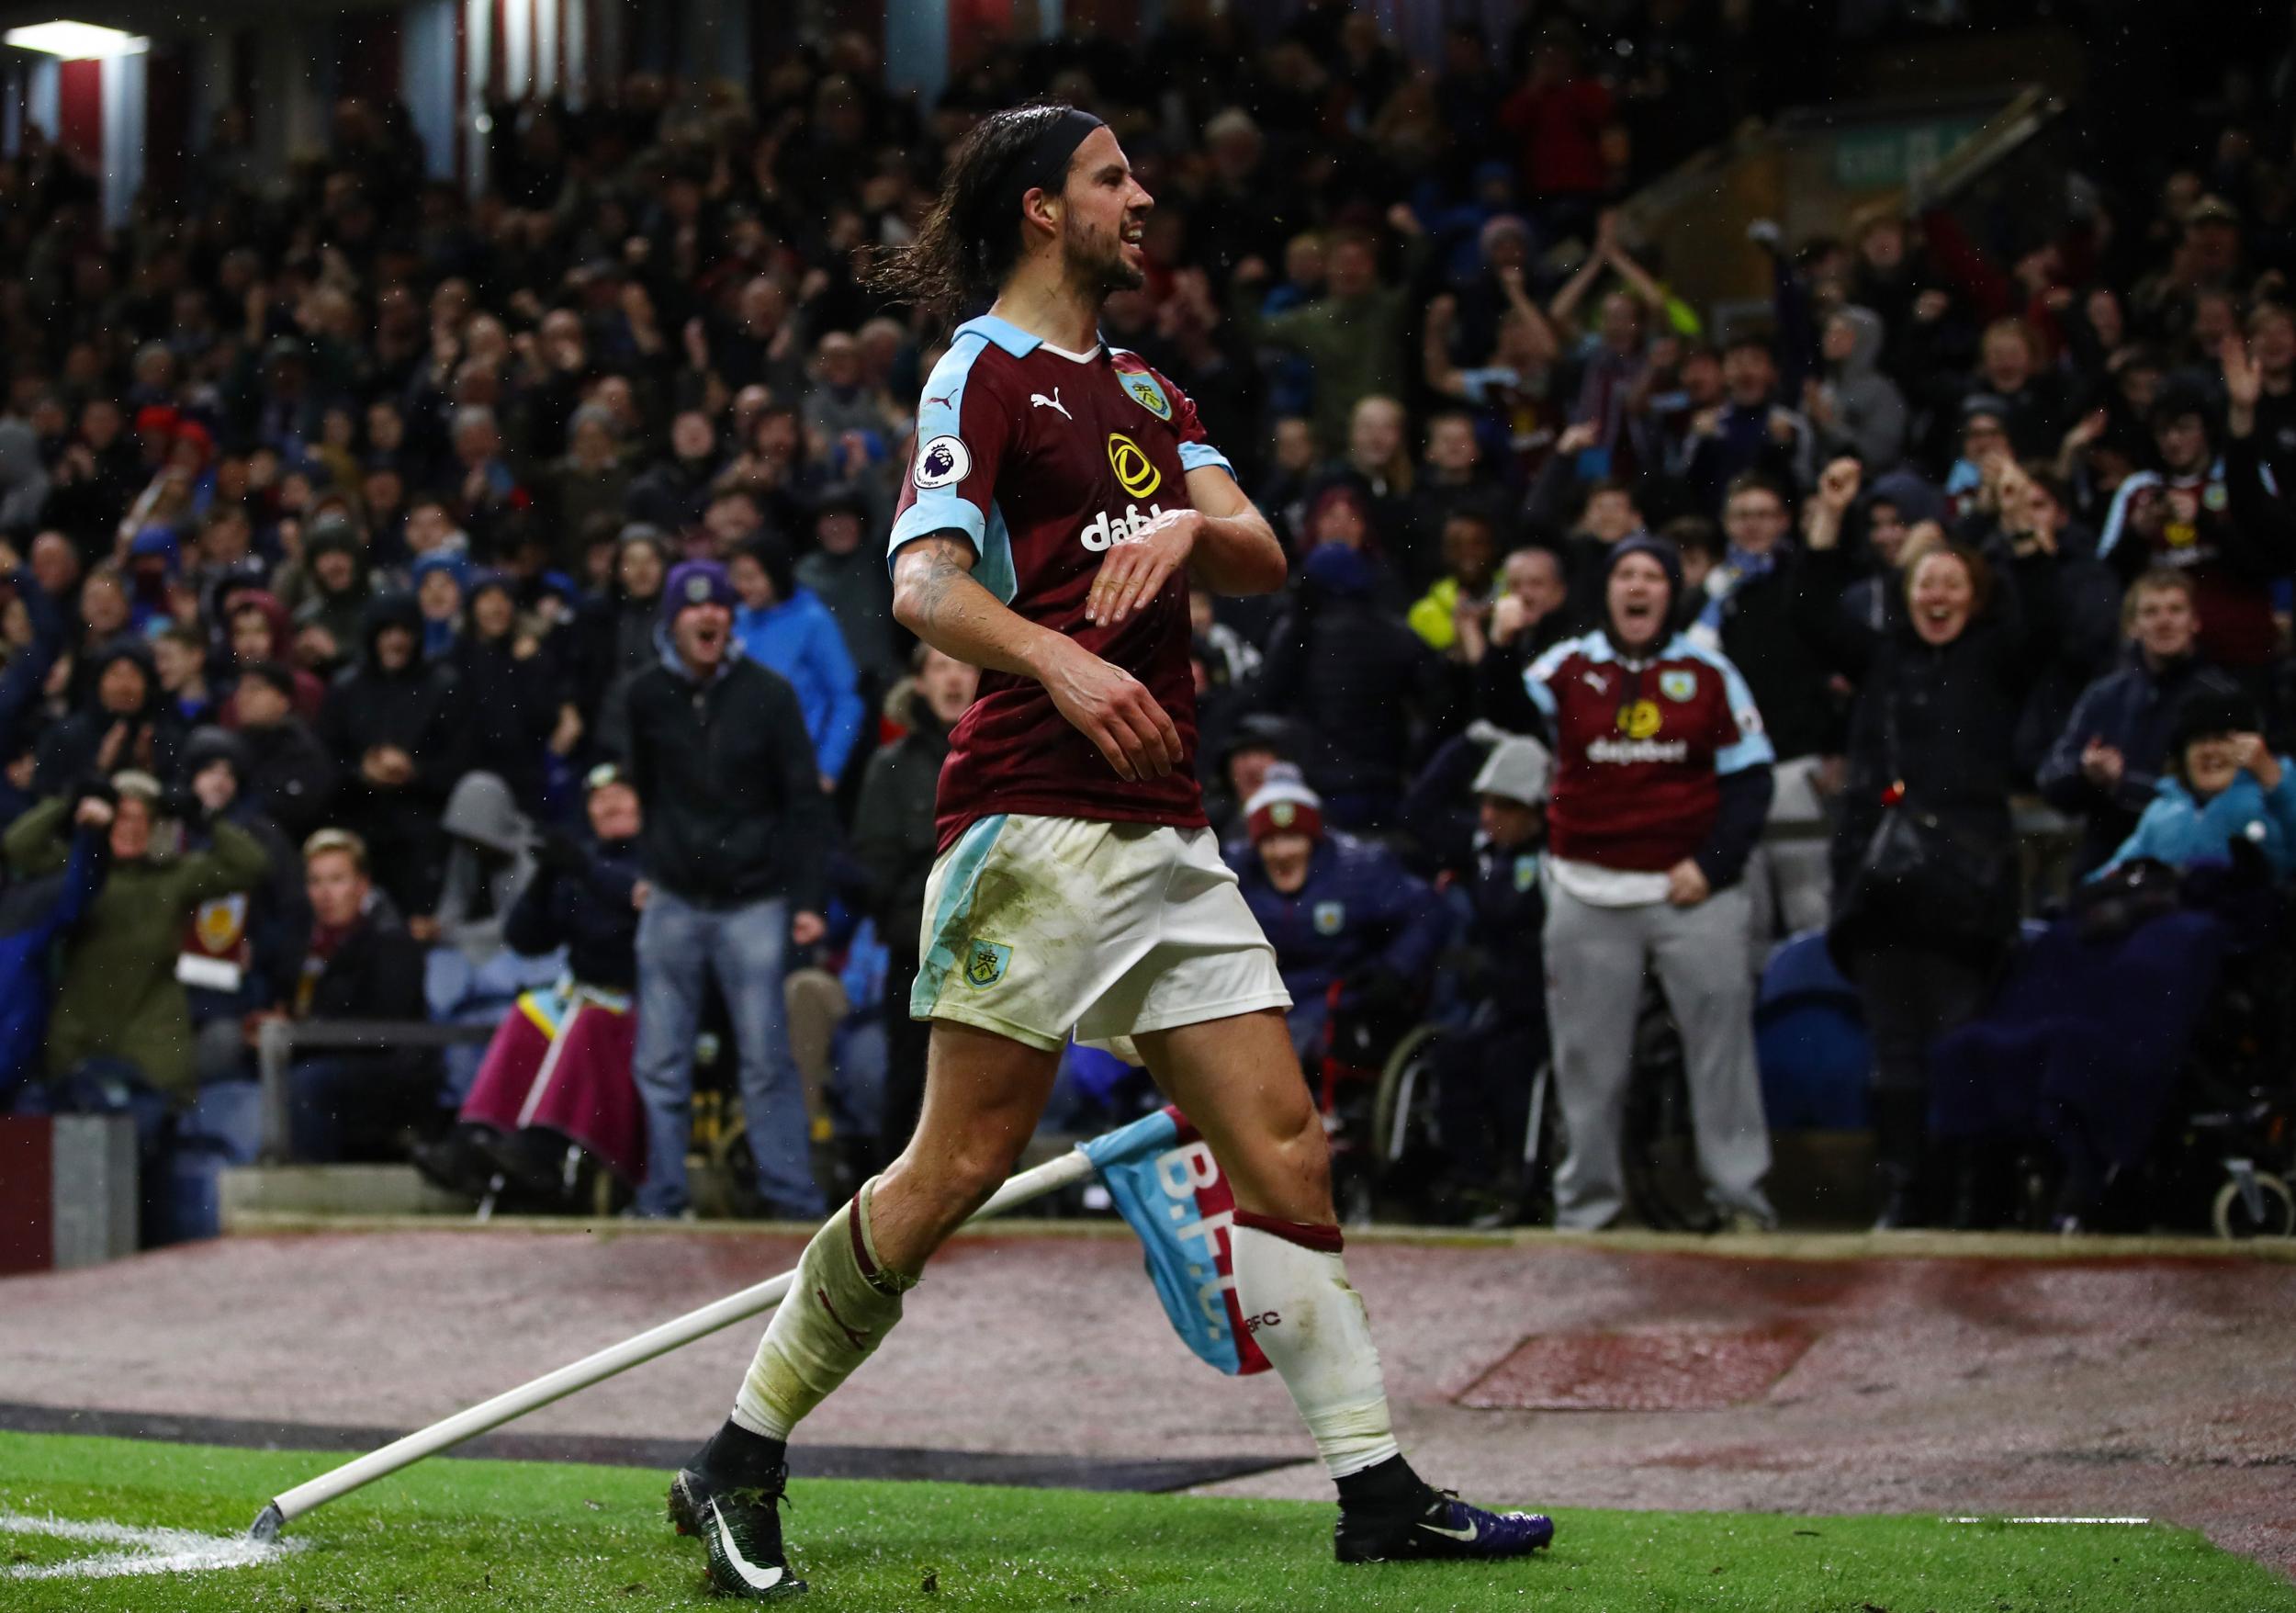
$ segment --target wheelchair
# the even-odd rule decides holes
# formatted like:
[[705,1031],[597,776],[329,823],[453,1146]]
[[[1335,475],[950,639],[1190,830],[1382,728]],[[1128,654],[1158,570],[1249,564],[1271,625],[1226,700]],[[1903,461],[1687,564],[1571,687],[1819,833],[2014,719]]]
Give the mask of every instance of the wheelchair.
[[[1695,1165],[1688,1083],[1680,1034],[1654,976],[1645,976],[1636,1010],[1637,1022],[1622,1148],[1629,1212],[1655,1230],[1708,1232],[1716,1226]],[[1395,1042],[1379,1072],[1371,1109],[1371,1176],[1384,1203],[1423,1216],[1444,1209],[1449,1157],[1442,1133],[1437,1088],[1445,1039],[1460,1034],[1463,1025],[1437,1021],[1416,1025]],[[1569,1144],[1550,1058],[1543,1058],[1530,1074],[1529,1101],[1508,1201],[1481,1207],[1466,1221],[1477,1228],[1552,1224],[1553,1176]]]

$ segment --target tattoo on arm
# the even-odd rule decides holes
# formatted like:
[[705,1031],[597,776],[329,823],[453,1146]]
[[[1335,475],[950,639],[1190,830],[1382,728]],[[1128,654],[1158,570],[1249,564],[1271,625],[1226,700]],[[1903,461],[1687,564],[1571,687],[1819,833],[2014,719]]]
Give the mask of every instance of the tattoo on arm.
[[936,534],[905,546],[898,561],[898,590],[919,626],[929,627],[940,622],[952,593],[962,592],[962,585],[972,581],[970,574],[975,557],[971,545],[960,537]]

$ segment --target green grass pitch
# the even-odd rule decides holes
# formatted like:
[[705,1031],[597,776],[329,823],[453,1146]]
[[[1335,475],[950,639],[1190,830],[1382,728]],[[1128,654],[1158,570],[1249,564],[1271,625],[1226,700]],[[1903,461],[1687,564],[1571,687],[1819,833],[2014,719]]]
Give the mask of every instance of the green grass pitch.
[[[2179,1528],[1953,1526],[1932,1518],[1559,1511],[1558,1545],[1527,1563],[1340,1568],[1329,1557],[1330,1508],[1318,1505],[879,1483],[802,1482],[793,1487],[792,1540],[816,1613],[1030,1609],[1570,1609],[1574,1613],[1667,1609],[2020,1613],[2141,1609],[2153,1613],[2296,1613],[2296,1586]],[[28,1579],[11,1572],[122,1549],[0,1528],[0,1607],[14,1613],[167,1608],[170,1612],[388,1613],[425,1609],[652,1609],[709,1606],[697,1543],[675,1539],[662,1519],[666,1474],[616,1468],[452,1461],[422,1464],[290,1525],[293,1553],[259,1566],[167,1576]],[[330,1467],[331,1458],[93,1438],[0,1435],[0,1514],[240,1534],[270,1495]]]

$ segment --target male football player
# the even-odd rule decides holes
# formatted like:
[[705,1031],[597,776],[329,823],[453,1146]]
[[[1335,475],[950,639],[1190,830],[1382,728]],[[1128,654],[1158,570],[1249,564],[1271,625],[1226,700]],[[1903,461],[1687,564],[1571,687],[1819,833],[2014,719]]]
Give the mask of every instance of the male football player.
[[960,326],[923,389],[914,459],[889,543],[897,617],[929,645],[983,669],[978,700],[954,730],[936,803],[940,855],[929,883],[911,1013],[933,1021],[923,1113],[903,1156],[835,1214],[806,1248],[791,1297],[776,1311],[726,1423],[673,1482],[672,1518],[705,1540],[713,1580],[724,1592],[764,1600],[802,1589],[785,1560],[778,1514],[790,1431],[880,1345],[934,1250],[1006,1180],[1036,1125],[1068,1037],[1136,1055],[1209,1142],[1237,1198],[1232,1247],[1238,1294],[1339,1488],[1339,1560],[1514,1557],[1549,1541],[1547,1517],[1481,1511],[1428,1487],[1400,1455],[1363,1303],[1346,1281],[1330,1192],[1326,1137],[1291,1052],[1275,958],[1221,858],[1195,784],[1188,589],[1266,593],[1285,581],[1284,552],[1180,392],[1136,355],[1098,340],[1101,299],[1142,283],[1142,226],[1153,204],[1107,127],[1068,107],[1037,105],[989,117],[957,149],[936,209],[880,283],[915,305],[990,310]]

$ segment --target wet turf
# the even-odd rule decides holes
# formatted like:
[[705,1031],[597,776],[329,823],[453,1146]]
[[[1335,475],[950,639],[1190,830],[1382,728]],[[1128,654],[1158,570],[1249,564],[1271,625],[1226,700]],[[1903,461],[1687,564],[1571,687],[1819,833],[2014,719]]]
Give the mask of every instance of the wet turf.
[[[2175,1613],[2296,1613],[2296,1587],[2179,1529],[1953,1526],[1930,1518],[1559,1511],[1557,1548],[1525,1564],[1340,1569],[1329,1558],[1329,1508],[1309,1504],[826,1481],[795,1484],[790,1529],[816,1613],[1045,1608],[1176,1609],[1666,1609],[2031,1613],[2140,1608]],[[162,1578],[18,1580],[7,1571],[118,1547],[61,1547],[50,1538],[0,1532],[0,1608],[371,1613],[412,1609],[640,1609],[707,1606],[698,1546],[671,1537],[660,1513],[665,1477],[628,1469],[476,1461],[427,1463],[314,1514],[287,1530],[299,1550],[263,1566]],[[272,1493],[327,1469],[335,1458],[93,1438],[0,1434],[0,1512],[240,1534]]]

